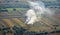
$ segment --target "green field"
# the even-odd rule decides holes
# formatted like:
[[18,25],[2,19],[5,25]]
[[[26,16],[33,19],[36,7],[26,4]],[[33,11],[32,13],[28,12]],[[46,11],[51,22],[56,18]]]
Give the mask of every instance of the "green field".
[[[27,8],[15,8],[17,11],[20,10],[18,11],[22,10],[29,9]],[[13,11],[14,8],[5,8],[9,11]]]

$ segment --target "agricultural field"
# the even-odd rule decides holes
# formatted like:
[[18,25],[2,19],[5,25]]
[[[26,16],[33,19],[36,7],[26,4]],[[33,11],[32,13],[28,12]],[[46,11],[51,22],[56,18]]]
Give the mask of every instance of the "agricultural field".
[[[22,31],[22,33],[27,35],[27,34],[29,35],[32,34],[33,35],[35,34],[36,35],[36,34],[46,34],[46,35],[48,34],[50,35],[53,34],[53,33],[51,33],[52,32],[54,31],[54,34],[56,34],[56,32],[58,32],[57,34],[59,34],[60,31],[60,14],[57,15],[51,16],[47,18],[47,17],[43,16],[42,19],[40,22],[43,23],[44,25],[41,25],[40,23],[35,23],[33,26],[31,25],[31,26],[24,24],[25,20],[27,19],[24,17],[24,15],[28,9],[28,8],[6,8],[5,10],[8,10],[8,12],[0,12],[0,31],[1,33],[0,33],[1,35],[6,34],[6,35],[14,35],[15,34],[17,35],[18,34],[19,35],[19,32],[21,34],[20,31]],[[51,17],[55,17],[55,18],[51,18]],[[44,32],[44,33],[41,33],[41,32]],[[57,23],[57,25],[55,25]],[[53,19],[55,19],[53,20]],[[51,25],[51,24],[53,24]],[[46,32],[48,32],[46,33]],[[46,24],[46,25],[45,24]],[[45,26],[44,25],[45,25]],[[3,30],[3,31],[2,31]],[[12,32],[12,33],[11,32]],[[50,34],[51,33],[51,34]]]

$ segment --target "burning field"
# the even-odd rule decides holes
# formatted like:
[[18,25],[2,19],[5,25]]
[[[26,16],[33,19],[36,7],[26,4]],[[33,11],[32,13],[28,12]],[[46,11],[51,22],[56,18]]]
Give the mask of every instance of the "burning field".
[[29,8],[6,8],[8,12],[0,12],[0,34],[3,35],[60,35],[60,12],[59,14],[60,11],[60,10],[59,10],[55,8],[46,8],[44,3],[41,1],[27,1],[27,2],[29,6]]

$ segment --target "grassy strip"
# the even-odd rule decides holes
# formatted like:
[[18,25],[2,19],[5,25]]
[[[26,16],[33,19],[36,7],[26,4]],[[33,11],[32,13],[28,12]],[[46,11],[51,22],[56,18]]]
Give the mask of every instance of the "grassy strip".
[[[20,10],[18,11],[22,10],[29,9],[27,8],[15,8],[17,11]],[[9,11],[13,11],[14,8],[5,8]]]
[[18,19],[17,18],[13,18],[14,21],[22,27],[25,28],[27,28],[27,26],[22,22]]
[[12,28],[14,26],[13,22],[9,19],[4,19],[2,20],[6,22],[8,26]]

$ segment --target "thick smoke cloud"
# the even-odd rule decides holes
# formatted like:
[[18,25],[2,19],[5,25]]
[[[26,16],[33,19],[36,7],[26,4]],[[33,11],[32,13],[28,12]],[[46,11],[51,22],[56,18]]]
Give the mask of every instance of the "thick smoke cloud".
[[52,13],[47,7],[46,9],[44,3],[40,1],[38,2],[39,1],[35,1],[31,2],[33,1],[28,1],[30,8],[26,13],[25,15],[27,16],[25,23],[30,24],[34,24],[36,22],[40,21],[40,20],[42,16],[42,15],[46,14],[50,16],[53,15],[53,11]]

